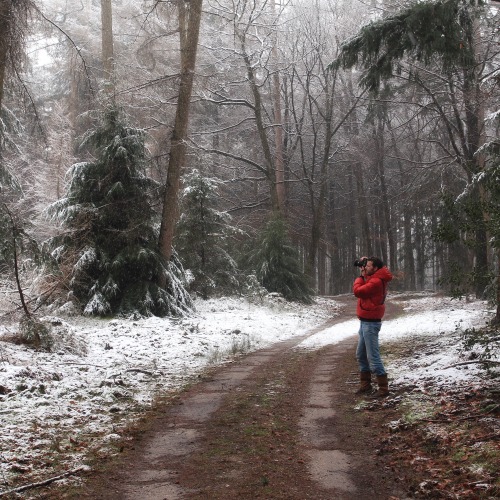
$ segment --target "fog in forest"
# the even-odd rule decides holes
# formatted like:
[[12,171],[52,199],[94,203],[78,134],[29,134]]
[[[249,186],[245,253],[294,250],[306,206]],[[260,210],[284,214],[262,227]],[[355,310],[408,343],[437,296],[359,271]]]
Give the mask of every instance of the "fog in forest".
[[9,307],[22,307],[29,315],[38,305],[67,304],[86,314],[106,315],[137,310],[138,314],[177,315],[190,310],[192,297],[250,293],[261,288],[307,303],[315,295],[347,293],[357,272],[352,261],[363,255],[379,255],[395,275],[394,290],[443,290],[454,295],[496,299],[500,228],[499,170],[500,72],[498,2],[447,0],[428,2],[337,0],[146,1],[118,0],[24,0],[3,2],[0,13],[0,83],[1,265],[2,287],[9,292]]

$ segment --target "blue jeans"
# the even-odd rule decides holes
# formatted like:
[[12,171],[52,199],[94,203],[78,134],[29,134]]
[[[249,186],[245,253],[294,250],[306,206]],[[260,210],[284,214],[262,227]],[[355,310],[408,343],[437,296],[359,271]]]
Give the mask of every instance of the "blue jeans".
[[359,338],[356,353],[356,357],[358,362],[359,368],[361,372],[371,372],[377,375],[385,375],[386,373],[380,356],[378,335],[381,328],[381,321],[373,322],[360,320]]

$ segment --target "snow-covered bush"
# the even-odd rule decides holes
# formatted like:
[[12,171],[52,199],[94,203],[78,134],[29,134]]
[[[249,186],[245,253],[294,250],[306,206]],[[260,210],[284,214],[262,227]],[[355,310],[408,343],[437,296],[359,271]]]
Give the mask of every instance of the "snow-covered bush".
[[19,330],[16,335],[10,336],[10,340],[15,343],[20,343],[32,347],[38,351],[64,353],[82,356],[87,353],[86,339],[82,336],[75,333],[75,329],[61,319],[56,317],[48,317],[38,318],[25,316],[19,323]]

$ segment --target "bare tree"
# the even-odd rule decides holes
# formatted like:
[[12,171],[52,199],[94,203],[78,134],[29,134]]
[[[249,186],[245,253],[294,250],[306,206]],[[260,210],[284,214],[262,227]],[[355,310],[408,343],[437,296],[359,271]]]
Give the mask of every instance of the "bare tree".
[[179,0],[178,4],[181,64],[180,81],[174,127],[170,142],[170,153],[161,224],[159,242],[160,251],[167,260],[171,257],[175,225],[178,217],[178,201],[180,186],[180,179],[186,156],[186,143],[188,127],[190,105],[194,76],[202,9],[202,0],[193,0],[189,1]]
[[114,57],[113,27],[112,4],[111,0],[101,0],[101,21],[102,43],[102,63],[103,67],[104,89],[109,98],[113,96],[115,92],[115,80]]
[[[334,30],[331,26],[339,12],[332,10],[320,9],[319,1],[315,9],[304,8],[299,11],[297,26],[293,26],[288,42],[289,60],[295,62],[288,67],[286,72],[288,85],[286,107],[289,111],[287,132],[288,136],[286,154],[287,168],[290,172],[290,180],[301,186],[301,190],[294,189],[296,197],[302,196],[302,204],[295,205],[294,211],[307,221],[307,263],[307,270],[313,282],[322,275],[319,264],[321,240],[325,241],[325,218],[328,199],[328,191],[329,181],[335,173],[336,160],[344,148],[345,138],[341,136],[360,102],[361,95],[356,96],[352,94],[352,89],[339,79],[336,71],[329,71],[327,67],[335,52]],[[300,211],[307,199],[307,214]]]

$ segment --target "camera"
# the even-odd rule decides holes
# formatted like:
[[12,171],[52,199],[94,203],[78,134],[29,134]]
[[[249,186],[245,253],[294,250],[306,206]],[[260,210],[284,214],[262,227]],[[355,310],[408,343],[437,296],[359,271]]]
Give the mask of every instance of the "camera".
[[364,259],[357,259],[355,260],[353,265],[356,267],[366,267],[368,260],[367,258],[362,258]]

